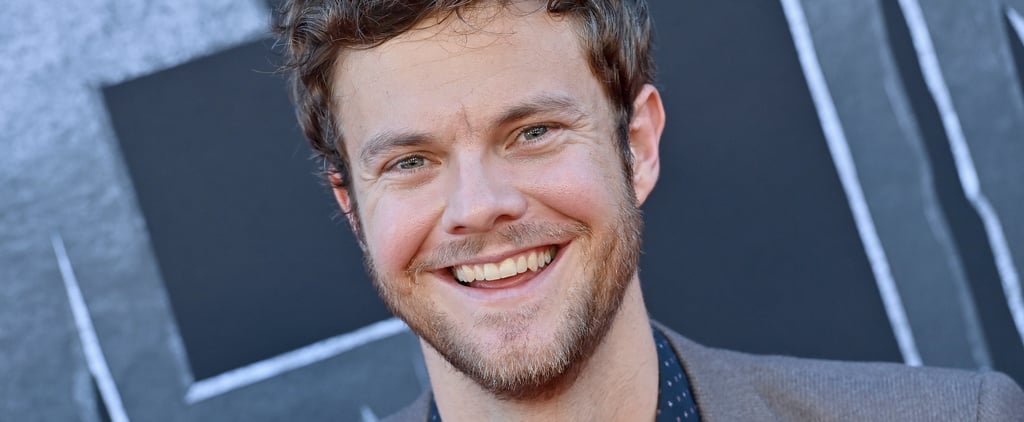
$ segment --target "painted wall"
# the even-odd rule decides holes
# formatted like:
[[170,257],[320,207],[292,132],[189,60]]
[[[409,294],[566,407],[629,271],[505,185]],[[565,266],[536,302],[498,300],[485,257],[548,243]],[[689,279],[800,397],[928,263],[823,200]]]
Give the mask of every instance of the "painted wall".
[[[427,382],[416,339],[384,310],[366,279],[357,247],[316,178],[278,74],[267,30],[270,8],[262,1],[14,1],[0,17],[0,237],[0,420],[375,420],[409,402]],[[1024,0],[733,1],[711,2],[651,0],[656,23],[659,82],[670,115],[662,152],[662,180],[644,209],[647,227],[640,276],[652,315],[705,344],[763,353],[1002,370],[1024,383],[1024,309],[1020,288],[1024,251]]]

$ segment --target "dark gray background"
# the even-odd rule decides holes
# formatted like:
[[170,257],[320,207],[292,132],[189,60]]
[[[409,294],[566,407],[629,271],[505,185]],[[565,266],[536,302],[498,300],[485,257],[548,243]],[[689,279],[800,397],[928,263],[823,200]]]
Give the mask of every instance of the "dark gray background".
[[[0,97],[0,397],[0,420],[349,420],[374,420],[412,399],[426,381],[415,339],[386,313],[365,277],[357,247],[316,177],[275,67],[265,2],[221,1],[117,1],[18,3],[0,18],[0,67],[5,94]],[[662,149],[662,179],[648,203],[641,279],[651,315],[702,343],[752,352],[1002,370],[1024,382],[1024,313],[1020,313],[1019,274],[1024,268],[1024,97],[1021,78],[1024,1],[840,0],[698,2],[653,0],[661,88],[669,118]],[[90,354],[84,317],[92,323],[101,355]],[[76,312],[68,286],[80,287],[87,312]],[[62,274],[57,259],[65,251],[69,265]]]

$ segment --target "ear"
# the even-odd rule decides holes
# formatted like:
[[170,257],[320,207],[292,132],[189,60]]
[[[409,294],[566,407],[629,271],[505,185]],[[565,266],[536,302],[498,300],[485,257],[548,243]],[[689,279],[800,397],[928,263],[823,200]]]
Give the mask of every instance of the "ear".
[[353,211],[353,202],[348,189],[344,188],[340,178],[335,172],[328,176],[329,182],[332,186],[332,190],[342,212],[346,217],[353,232],[361,240],[358,218]]
[[665,122],[665,113],[659,92],[653,85],[645,84],[633,102],[634,111],[632,119],[629,125],[629,144],[633,159],[633,183],[638,205],[643,204],[655,185],[658,178],[660,169],[659,154],[659,145]]

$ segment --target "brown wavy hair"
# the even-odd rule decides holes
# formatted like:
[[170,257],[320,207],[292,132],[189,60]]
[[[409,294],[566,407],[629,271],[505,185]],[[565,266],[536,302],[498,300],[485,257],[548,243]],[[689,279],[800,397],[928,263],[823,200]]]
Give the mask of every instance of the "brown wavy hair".
[[[339,188],[351,188],[348,163],[343,143],[342,126],[337,122],[331,92],[331,75],[342,49],[368,49],[379,45],[409,30],[429,17],[439,17],[441,21],[455,16],[461,18],[463,9],[493,3],[505,7],[514,0],[286,0],[276,14],[274,28],[284,49],[283,69],[287,76],[298,120],[315,153],[323,164],[323,176],[336,176],[332,183]],[[631,174],[632,162],[628,144],[628,124],[632,115],[632,102],[644,84],[653,82],[655,67],[651,52],[652,44],[651,24],[646,0],[546,0],[546,13],[567,17],[573,22],[592,71],[618,114],[618,140],[626,174]]]

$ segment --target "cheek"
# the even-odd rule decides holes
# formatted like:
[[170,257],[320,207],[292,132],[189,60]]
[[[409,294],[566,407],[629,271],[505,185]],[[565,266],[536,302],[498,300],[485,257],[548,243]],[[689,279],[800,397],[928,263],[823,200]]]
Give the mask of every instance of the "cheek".
[[564,215],[592,226],[597,219],[606,218],[610,215],[614,215],[611,210],[621,205],[623,184],[621,166],[618,161],[610,161],[596,153],[592,154],[587,151],[581,151],[574,154],[566,154],[556,163],[549,163],[535,170],[527,189],[546,206]]
[[361,210],[368,251],[381,275],[388,279],[401,276],[416,255],[435,226],[439,213],[430,211],[438,207],[426,201],[431,195],[404,195],[400,193],[386,193],[377,198],[371,199],[367,207]]

